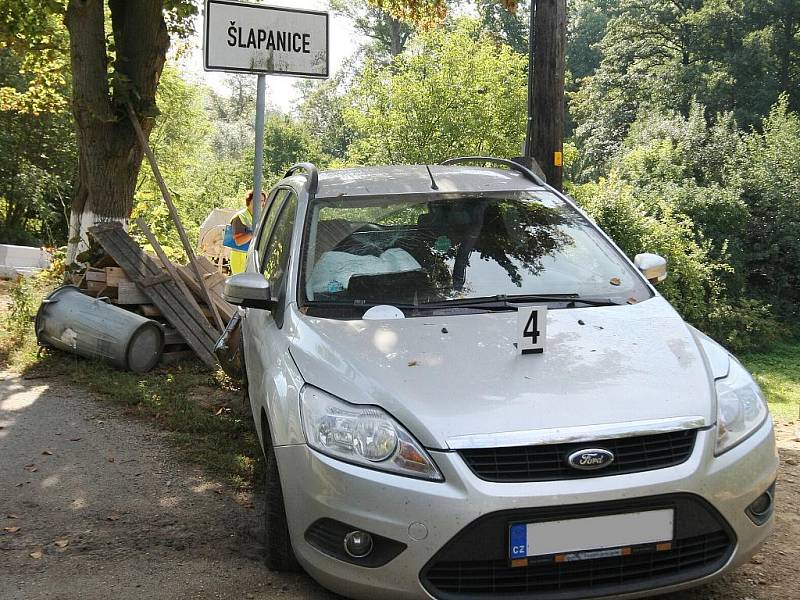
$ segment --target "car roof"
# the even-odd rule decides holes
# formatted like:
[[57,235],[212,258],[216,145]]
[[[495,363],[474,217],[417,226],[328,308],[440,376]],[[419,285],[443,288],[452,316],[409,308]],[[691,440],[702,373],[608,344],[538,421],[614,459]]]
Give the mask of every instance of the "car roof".
[[315,197],[322,198],[348,196],[362,196],[404,194],[540,190],[545,189],[518,172],[506,169],[456,165],[435,165],[428,165],[438,188],[432,189],[430,176],[425,165],[403,165],[364,167],[329,170],[320,172],[318,190]]

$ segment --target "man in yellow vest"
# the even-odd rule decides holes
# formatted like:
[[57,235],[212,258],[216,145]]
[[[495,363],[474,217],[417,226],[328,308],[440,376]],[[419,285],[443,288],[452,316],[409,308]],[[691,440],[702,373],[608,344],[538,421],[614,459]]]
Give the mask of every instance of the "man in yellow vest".
[[[230,256],[230,265],[231,273],[235,274],[243,272],[246,267],[246,261],[247,251],[250,242],[253,236],[253,217],[252,212],[253,190],[249,190],[246,199],[246,208],[239,211],[232,217],[230,222],[232,227],[233,239],[236,245],[243,250],[231,249]],[[261,198],[262,212],[266,203],[266,193],[262,191]]]

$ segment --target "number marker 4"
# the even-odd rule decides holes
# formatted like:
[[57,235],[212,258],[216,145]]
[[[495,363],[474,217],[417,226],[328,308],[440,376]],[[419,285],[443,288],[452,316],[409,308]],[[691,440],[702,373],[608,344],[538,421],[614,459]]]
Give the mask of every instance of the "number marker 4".
[[547,307],[520,307],[518,311],[518,340],[517,345],[521,354],[528,354],[543,353],[546,341]]

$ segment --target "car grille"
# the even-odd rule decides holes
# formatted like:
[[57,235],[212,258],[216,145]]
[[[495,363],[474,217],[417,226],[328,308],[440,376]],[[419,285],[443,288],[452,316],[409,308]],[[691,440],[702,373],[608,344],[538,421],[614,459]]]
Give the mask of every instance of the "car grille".
[[[674,466],[687,461],[693,450],[697,434],[696,430],[682,430],[668,433],[574,443],[463,450],[458,452],[473,472],[481,479],[494,482],[526,482],[576,479],[632,473]],[[568,464],[567,456],[586,447],[605,449],[613,453],[616,459],[607,467],[594,471],[577,470]]]
[[[463,530],[428,563],[421,573],[421,581],[432,596],[444,600],[459,600],[501,598],[540,600],[565,600],[606,596],[662,587],[696,579],[717,572],[728,560],[735,545],[735,536],[720,515],[702,499],[685,493],[648,499],[525,511],[507,511],[482,517]],[[669,507],[675,508],[675,537],[670,550],[655,551],[651,548],[635,549],[631,555],[557,563],[551,557],[531,558],[527,566],[511,567],[508,558],[508,526],[514,522],[531,522],[584,517],[655,509]]]

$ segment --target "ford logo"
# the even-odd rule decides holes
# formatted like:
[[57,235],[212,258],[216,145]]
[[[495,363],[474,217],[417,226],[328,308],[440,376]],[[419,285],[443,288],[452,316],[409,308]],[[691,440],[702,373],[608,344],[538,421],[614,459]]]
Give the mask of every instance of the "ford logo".
[[567,457],[567,461],[570,466],[576,469],[583,470],[596,470],[604,468],[612,464],[615,458],[613,453],[604,449],[582,449],[571,454]]

